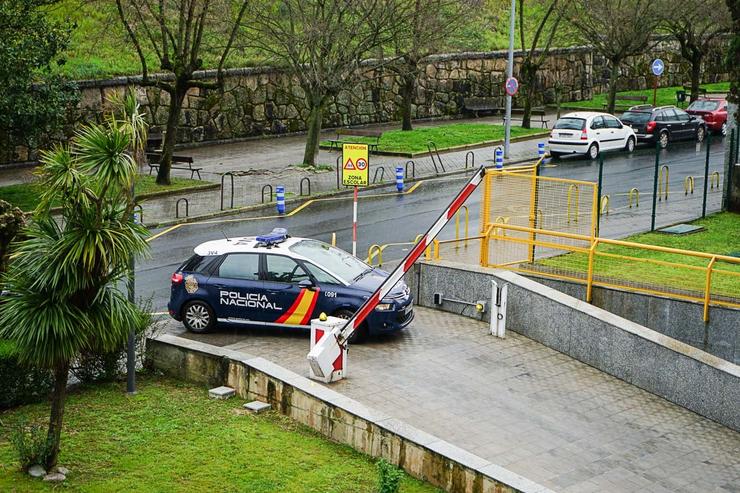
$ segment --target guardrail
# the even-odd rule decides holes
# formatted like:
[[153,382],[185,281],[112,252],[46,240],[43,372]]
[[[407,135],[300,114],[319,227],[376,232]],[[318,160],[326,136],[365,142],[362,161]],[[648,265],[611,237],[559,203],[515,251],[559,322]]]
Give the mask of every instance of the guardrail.
[[[709,253],[590,236],[514,225],[496,221],[488,225],[483,235],[480,262],[482,266],[502,268],[568,281],[586,284],[586,301],[591,302],[593,286],[621,289],[696,302],[703,304],[703,318],[705,322],[709,320],[709,306],[714,305],[740,308],[740,293],[735,286],[740,284],[740,258]],[[491,246],[507,244],[506,242],[549,248],[549,256],[532,262],[521,260],[508,264],[489,262],[489,250]],[[667,255],[662,258],[648,258],[636,252],[659,252]],[[650,273],[637,266],[645,264],[661,267]],[[633,250],[636,255],[624,255],[614,246]],[[718,276],[722,276],[721,283],[714,284]],[[727,268],[718,268],[718,263],[726,264]],[[700,260],[706,260],[707,264],[701,265]],[[607,262],[598,259],[609,259],[611,265]],[[678,277],[682,282],[677,284]]]
[[[377,258],[378,262],[377,267],[381,267],[383,263],[383,253],[388,247],[407,246],[412,246],[417,244],[424,235],[419,234],[412,242],[399,242],[383,244],[374,244],[369,247],[368,251],[368,255],[365,262],[372,266],[375,266],[374,259]],[[425,250],[425,258],[429,261],[432,257],[432,245],[429,245]]]

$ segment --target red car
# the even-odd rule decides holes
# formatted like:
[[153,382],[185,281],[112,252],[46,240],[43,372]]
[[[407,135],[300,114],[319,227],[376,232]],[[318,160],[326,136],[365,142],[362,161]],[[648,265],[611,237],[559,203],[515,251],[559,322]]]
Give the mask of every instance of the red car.
[[708,129],[713,132],[720,133],[725,137],[727,133],[727,100],[718,98],[701,98],[692,102],[686,110],[689,114],[700,117],[704,120]]

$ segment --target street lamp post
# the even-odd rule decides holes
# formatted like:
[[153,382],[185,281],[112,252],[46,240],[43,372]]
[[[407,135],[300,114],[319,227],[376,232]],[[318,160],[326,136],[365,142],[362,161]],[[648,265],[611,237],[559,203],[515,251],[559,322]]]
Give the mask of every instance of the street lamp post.
[[[507,72],[507,79],[511,79],[513,76],[514,50],[515,17],[516,0],[511,0],[510,24],[509,35],[509,46]],[[512,96],[507,93],[506,100],[505,128],[504,151],[504,157],[508,159],[509,158],[510,144],[511,122]]]

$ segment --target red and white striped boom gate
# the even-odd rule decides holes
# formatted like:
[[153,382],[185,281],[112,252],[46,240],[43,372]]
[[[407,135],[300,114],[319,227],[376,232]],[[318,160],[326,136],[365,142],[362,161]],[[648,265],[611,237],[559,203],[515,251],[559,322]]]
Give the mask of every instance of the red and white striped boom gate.
[[313,375],[320,379],[327,381],[331,374],[335,370],[334,363],[346,347],[348,339],[380,302],[401,279],[432,242],[447,223],[453,218],[455,214],[481,182],[485,175],[485,167],[480,167],[449,205],[403,260],[381,284],[376,290],[343,326],[334,329],[315,344],[307,356]]

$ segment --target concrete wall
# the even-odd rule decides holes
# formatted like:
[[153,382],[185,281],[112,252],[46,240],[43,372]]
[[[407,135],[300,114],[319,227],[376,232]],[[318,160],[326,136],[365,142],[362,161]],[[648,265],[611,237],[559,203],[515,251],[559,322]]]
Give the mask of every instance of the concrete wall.
[[548,489],[446,442],[377,411],[371,409],[322,385],[287,370],[264,359],[170,335],[163,335],[147,341],[147,364],[171,376],[210,386],[226,385],[234,388],[238,396],[244,399],[269,402],[275,410],[313,428],[332,440],[349,445],[358,450],[374,457],[381,457],[402,468],[411,475],[451,492],[480,493],[549,493]]
[[[490,299],[491,280],[508,283],[507,330],[512,330],[603,371],[740,432],[740,413],[737,406],[740,401],[740,368],[736,365],[546,286],[508,271],[501,271],[441,261],[417,264],[406,278],[417,298],[417,303],[423,306],[433,306],[433,292],[442,292],[446,297],[472,301],[479,299]],[[438,308],[459,313],[462,305],[447,302]],[[467,309],[466,314],[476,313]]]
[[[710,322],[703,323],[703,305],[697,303],[601,287],[594,287],[591,304],[697,348],[736,364],[740,364],[740,310],[720,307],[710,307]],[[527,276],[538,282],[581,300],[585,299],[586,285],[532,276]]]

